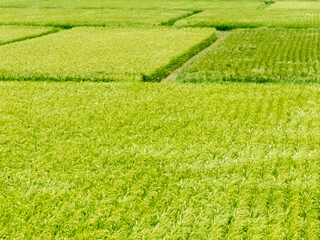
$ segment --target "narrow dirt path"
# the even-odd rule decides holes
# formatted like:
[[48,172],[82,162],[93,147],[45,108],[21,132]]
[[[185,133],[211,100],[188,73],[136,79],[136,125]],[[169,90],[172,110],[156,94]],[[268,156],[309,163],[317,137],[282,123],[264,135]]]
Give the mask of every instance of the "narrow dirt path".
[[219,32],[218,35],[218,39],[212,44],[210,46],[188,60],[184,65],[173,72],[166,78],[161,82],[167,83],[170,82],[175,81],[177,77],[182,70],[186,65],[190,64],[198,58],[202,56],[207,53],[210,49],[215,47],[225,40],[228,36],[231,33],[229,32]]

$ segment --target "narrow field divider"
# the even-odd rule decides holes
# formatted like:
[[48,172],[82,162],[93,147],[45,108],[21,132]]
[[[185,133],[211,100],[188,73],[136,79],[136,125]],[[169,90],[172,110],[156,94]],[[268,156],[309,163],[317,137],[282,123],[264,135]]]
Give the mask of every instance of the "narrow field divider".
[[177,80],[178,75],[182,72],[183,69],[194,62],[200,57],[208,53],[209,50],[217,46],[221,43],[227,38],[230,33],[231,32],[226,31],[224,32],[219,32],[217,36],[217,40],[212,44],[195,55],[191,58],[179,68],[177,69],[173,72],[167,77],[162,81],[165,82],[171,82]]
[[216,32],[209,37],[200,43],[194,46],[188,51],[177,57],[171,60],[167,65],[156,70],[151,74],[147,75],[143,74],[142,77],[142,81],[145,82],[160,82],[166,78],[173,72],[184,64],[191,58],[196,55],[200,52],[208,47],[217,40]]
[[164,26],[174,26],[174,24],[178,21],[186,18],[200,13],[204,11],[202,10],[195,10],[193,11],[183,15],[169,20],[170,21],[162,22],[161,25]]
[[59,28],[55,28],[57,27],[53,28],[52,29],[45,32],[39,34],[35,34],[19,38],[8,41],[1,43],[0,42],[0,46],[11,44],[17,42],[23,41],[36,38],[44,36],[55,33],[59,32],[59,31],[63,29]]

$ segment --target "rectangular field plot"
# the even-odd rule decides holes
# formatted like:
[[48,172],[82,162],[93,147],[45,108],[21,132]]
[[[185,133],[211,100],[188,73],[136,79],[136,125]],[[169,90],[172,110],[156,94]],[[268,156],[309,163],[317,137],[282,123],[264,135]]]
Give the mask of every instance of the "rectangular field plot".
[[223,41],[218,45],[213,47],[205,54],[195,60],[183,69],[182,73],[178,77],[179,81],[190,82],[236,81],[261,82],[320,82],[320,30],[284,29],[256,29],[254,30],[235,30]]
[[23,39],[43,34],[44,34],[54,30],[53,29],[49,27],[43,27],[25,26],[0,26],[0,45],[3,44],[15,41],[21,39]]
[[320,131],[320,85],[298,86],[292,85],[220,84],[205,85],[201,84],[83,83],[0,82],[0,181],[0,220],[1,238],[18,239],[22,236],[31,236],[35,239],[128,239],[189,239],[280,239],[317,239],[320,225],[319,213]]
[[215,27],[218,29],[227,29],[251,27],[279,27],[302,28],[318,28],[320,24],[320,13],[319,9],[298,9],[294,8],[290,9],[280,8],[255,8],[257,9],[242,7],[237,8],[220,8],[212,10],[207,10],[195,15],[188,17],[176,22],[175,26]]
[[[234,28],[245,27],[255,27],[261,25],[258,20],[262,18],[261,14],[265,11],[264,10],[241,8],[219,8],[212,10],[207,10],[200,13],[181,20],[176,22],[174,26],[184,26],[193,27],[197,26],[202,27],[216,27],[217,29],[226,30]],[[262,20],[262,24],[265,22]]]
[[37,80],[44,79],[59,80],[128,81],[141,80],[143,75],[152,75],[156,70],[165,68],[168,64],[172,65],[172,61],[179,61],[181,55],[184,55],[196,46],[215,36],[215,29],[178,29],[165,27],[147,28],[89,28],[83,27],[64,31],[39,38],[0,47],[0,79],[10,79],[14,78],[23,80],[32,79]]
[[27,9],[23,8],[0,8],[0,24],[14,24],[37,25],[46,25],[67,27],[72,26],[120,26],[143,25],[159,25],[162,23],[185,15],[191,13],[190,11],[174,10],[152,10],[130,9],[39,9],[31,8]]

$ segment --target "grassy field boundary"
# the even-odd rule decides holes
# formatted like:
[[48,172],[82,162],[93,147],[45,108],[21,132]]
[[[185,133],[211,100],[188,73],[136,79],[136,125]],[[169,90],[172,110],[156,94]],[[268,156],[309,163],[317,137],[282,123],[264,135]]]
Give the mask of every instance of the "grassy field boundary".
[[296,26],[284,25],[278,26],[274,25],[254,24],[245,24],[247,23],[241,24],[212,24],[203,23],[199,24],[183,25],[176,27],[183,28],[214,28],[219,31],[229,31],[239,29],[250,29],[259,28],[278,29],[320,29],[320,25],[319,27],[312,27]]
[[[0,26],[26,26],[43,27],[49,27],[66,30],[78,27],[109,27],[105,24],[46,24],[28,23],[22,23],[16,22],[18,23],[0,23]],[[115,26],[110,26],[113,27],[117,27]]]
[[202,84],[213,84],[211,83],[223,84],[227,83],[229,84],[233,83],[238,84],[246,84],[250,83],[255,84],[262,84],[281,85],[298,85],[302,86],[307,85],[314,85],[319,86],[319,81],[318,79],[310,78],[299,78],[293,79],[293,77],[273,79],[272,78],[254,77],[241,78],[233,77],[227,77],[217,78],[213,81],[209,81],[206,79],[198,77],[197,79],[190,79],[182,81],[177,80],[178,82],[185,83],[189,83],[193,84],[197,83]]
[[5,77],[1,76],[0,79],[0,81],[7,82],[15,81],[20,82],[52,82],[50,83],[59,82],[97,82],[106,83],[117,82],[117,81],[111,78],[97,79],[86,78],[80,77],[69,77],[59,78],[43,76],[25,77],[19,77],[18,80],[14,77]]
[[201,23],[195,23],[197,24],[184,25],[178,26],[176,27],[183,28],[189,28],[187,27],[196,28],[214,28],[219,31],[229,31],[239,29],[248,29],[265,27],[270,28],[280,28],[278,27],[269,26],[265,26],[262,24],[223,24],[219,24]]
[[160,82],[164,79],[168,77],[174,71],[182,66],[191,58],[196,55],[200,52],[208,47],[217,40],[216,32],[209,37],[200,43],[194,46],[189,50],[181,55],[173,59],[165,66],[158,69],[151,74],[149,75],[142,74],[142,81],[145,82]]
[[161,25],[164,26],[172,26],[178,21],[185,18],[198,14],[204,11],[202,10],[195,10],[193,11],[183,15],[169,20],[165,22],[162,22]]
[[216,41],[205,49],[194,56],[190,59],[182,66],[173,72],[166,78],[162,81],[165,82],[171,82],[176,80],[179,74],[180,74],[184,67],[190,64],[191,64],[197,59],[203,55],[205,55],[211,48],[215,47],[221,43],[227,38],[230,33],[231,32],[220,32],[219,34],[218,32],[218,37]]
[[17,42],[19,42],[32,39],[44,36],[51,34],[56,33],[62,30],[63,29],[59,28],[53,27],[52,29],[45,32],[39,34],[35,34],[19,38],[8,41],[1,43],[0,42],[0,46],[11,44]]

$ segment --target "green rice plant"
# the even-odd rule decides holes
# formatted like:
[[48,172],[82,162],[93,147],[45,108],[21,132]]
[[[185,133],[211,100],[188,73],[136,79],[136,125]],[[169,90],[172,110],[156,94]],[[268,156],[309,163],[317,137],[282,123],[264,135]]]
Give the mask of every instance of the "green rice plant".
[[128,9],[187,9],[191,10],[204,9],[213,9],[223,5],[231,5],[235,6],[238,5],[247,7],[249,5],[260,4],[263,2],[260,0],[236,0],[238,1],[230,0],[217,0],[213,1],[201,0],[137,0],[90,0],[92,1],[84,0],[57,0],[53,1],[33,0],[2,0],[0,3],[0,7],[7,8],[55,8],[74,9],[78,8],[97,9],[109,8]]
[[261,82],[295,82],[299,83],[320,81],[320,60],[319,41],[320,31],[315,29],[301,30],[303,29],[249,29],[245,30],[233,30],[228,37],[218,45],[213,47],[204,54],[185,66],[178,78],[180,82],[205,82],[228,81]]
[[[220,8],[212,10],[207,10],[200,13],[181,20],[176,22],[174,26],[202,27],[214,27],[220,30],[228,30],[236,28],[242,28],[257,27],[261,26],[266,25],[265,18],[263,14],[265,10],[256,8],[252,9],[243,7],[238,8],[234,8]],[[263,20],[259,22],[260,18]]]
[[82,27],[64,31],[39,38],[0,47],[0,79],[4,80],[13,78],[23,80],[55,80],[60,81],[69,80],[114,81],[140,81],[143,75],[149,76],[159,69],[169,74],[173,67],[178,67],[184,63],[180,58],[182,55],[182,60],[186,61],[185,56],[189,56],[189,51],[193,54],[197,53],[194,48],[196,45],[196,50],[200,51],[203,42],[207,43],[208,38],[213,41],[212,37],[215,33],[215,29],[179,29],[166,27],[144,28],[90,28]]
[[65,27],[82,26],[120,26],[143,25],[159,25],[164,22],[183,16],[191,12],[179,10],[152,10],[130,9],[54,9],[44,9],[30,8],[26,9],[22,8],[0,8],[0,24],[11,24],[51,26]]
[[291,9],[306,10],[304,9],[311,10],[320,10],[320,2],[314,1],[300,1],[302,2],[296,1],[295,2],[289,1],[284,1],[282,2],[277,2],[271,6],[270,7],[269,9],[281,9],[286,10]]
[[51,32],[55,30],[49,27],[44,27],[24,26],[0,26],[0,45],[10,43],[21,40],[43,35]]
[[303,28],[318,28],[320,24],[320,14],[319,9],[320,5],[317,3],[308,3],[294,2],[290,3],[286,2],[281,2],[273,4],[269,4],[266,2],[265,7],[254,7],[253,4],[251,8],[244,5],[234,6],[230,2],[230,6],[226,6],[219,8],[204,11],[200,13],[181,20],[174,24],[177,26],[208,27],[214,27],[220,30],[227,30],[237,28],[271,27]]
[[320,135],[320,85],[216,84],[209,85],[195,84],[92,83],[13,82],[0,82],[0,238],[7,239],[206,239],[317,239],[320,231],[319,207]]

